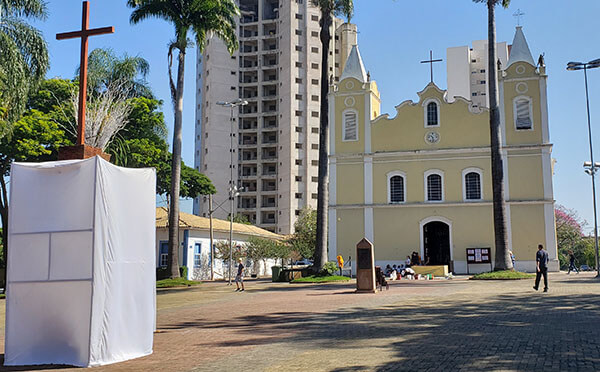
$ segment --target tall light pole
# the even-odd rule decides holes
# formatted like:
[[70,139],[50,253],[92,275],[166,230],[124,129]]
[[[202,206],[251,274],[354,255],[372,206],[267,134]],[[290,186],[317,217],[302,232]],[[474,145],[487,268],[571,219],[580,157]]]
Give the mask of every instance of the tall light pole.
[[600,168],[600,163],[594,163],[590,114],[589,99],[588,87],[587,70],[600,67],[600,59],[596,59],[586,63],[580,62],[569,62],[566,66],[568,71],[584,70],[587,115],[588,131],[590,155],[590,162],[584,162],[585,171],[591,176],[592,183],[593,199],[594,221],[595,255],[595,264],[597,273],[596,277],[600,277],[598,236],[597,215],[596,198],[595,175],[598,168]]
[[229,274],[228,284],[231,285],[232,277],[232,268],[233,262],[232,258],[233,248],[233,229],[234,207],[234,203],[235,197],[239,195],[238,189],[234,183],[234,134],[235,130],[234,125],[234,109],[238,107],[247,105],[248,101],[239,98],[235,100],[227,102],[217,102],[217,105],[231,108],[231,113],[230,120],[231,124],[230,143],[230,183],[229,188],[230,210],[230,225],[229,244],[230,248],[229,261]]

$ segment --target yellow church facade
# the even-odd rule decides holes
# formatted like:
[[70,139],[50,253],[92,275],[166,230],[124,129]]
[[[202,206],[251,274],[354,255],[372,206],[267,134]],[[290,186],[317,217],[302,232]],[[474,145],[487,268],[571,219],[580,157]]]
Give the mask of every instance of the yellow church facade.
[[[447,265],[456,273],[488,271],[491,264],[467,264],[467,249],[491,248],[491,260],[494,260],[494,241],[489,124],[489,111],[462,97],[450,98],[432,82],[418,93],[418,102],[406,101],[397,106],[394,117],[380,113],[380,95],[376,84],[366,73],[359,51],[355,46],[349,57],[339,82],[331,87],[330,100],[329,258],[334,259],[338,255],[354,258],[356,245],[364,236],[374,244],[376,265],[401,264],[414,250],[431,265]],[[533,61],[522,30],[518,27],[508,64],[499,70],[499,84],[505,188],[509,249],[515,254],[517,270],[534,271],[537,246],[542,243],[549,253],[549,270],[558,270],[552,182],[552,147],[549,136],[545,65],[537,66]]]

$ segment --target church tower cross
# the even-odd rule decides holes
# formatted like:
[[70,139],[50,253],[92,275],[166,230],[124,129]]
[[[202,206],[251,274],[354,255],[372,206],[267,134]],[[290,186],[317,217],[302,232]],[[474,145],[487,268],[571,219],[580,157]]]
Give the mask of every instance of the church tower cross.
[[82,22],[82,27],[80,31],[76,31],[56,34],[56,40],[62,40],[76,38],[81,38],[79,89],[78,123],[77,136],[77,145],[83,145],[85,141],[85,120],[87,93],[87,79],[88,57],[88,37],[98,35],[114,33],[114,26],[93,29],[89,29],[89,1],[83,1]]
[[521,26],[521,18],[526,14],[519,9],[517,9],[517,13],[516,11],[513,15],[517,20],[517,26]]
[[428,60],[422,61],[419,63],[429,63],[430,65],[430,75],[431,81],[433,84],[433,63],[442,61],[442,59],[436,59],[434,60],[432,56],[432,52],[430,49],[430,59]]

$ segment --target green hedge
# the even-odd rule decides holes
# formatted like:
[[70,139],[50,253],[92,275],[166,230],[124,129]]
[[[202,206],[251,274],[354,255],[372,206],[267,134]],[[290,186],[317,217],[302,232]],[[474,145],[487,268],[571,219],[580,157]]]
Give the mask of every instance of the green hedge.
[[[158,267],[156,270],[156,279],[157,281],[169,278],[170,274],[166,267]],[[187,279],[188,269],[186,266],[182,266],[179,268],[180,276],[180,277],[185,278]]]

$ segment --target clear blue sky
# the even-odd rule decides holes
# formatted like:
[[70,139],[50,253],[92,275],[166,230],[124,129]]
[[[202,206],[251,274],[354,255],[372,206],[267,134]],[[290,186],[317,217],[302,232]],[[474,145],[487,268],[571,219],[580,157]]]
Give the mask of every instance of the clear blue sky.
[[[519,7],[525,14],[521,22],[535,60],[540,53],[545,53],[549,78],[548,87],[550,130],[551,140],[554,144],[553,156],[557,161],[554,180],[555,199],[561,204],[574,209],[593,226],[590,177],[583,173],[582,162],[589,159],[583,73],[565,71],[565,64],[572,60],[588,61],[600,57],[600,38],[597,31],[597,18],[600,13],[600,0],[558,1],[513,0],[509,10],[497,9],[497,27],[498,41],[512,42],[516,20],[512,15]],[[468,45],[473,41],[487,38],[487,13],[485,7],[470,0],[355,0],[356,15],[353,21],[359,28],[359,43],[366,67],[377,82],[381,91],[384,112],[394,112],[393,106],[407,99],[417,100],[416,92],[422,90],[429,80],[428,66],[418,63],[427,57],[430,49],[434,51],[434,57],[445,58],[446,47]],[[110,47],[120,54],[138,55],[148,60],[151,66],[149,81],[154,91],[165,103],[163,108],[167,122],[172,128],[172,115],[167,82],[167,45],[173,35],[172,27],[164,21],[148,20],[134,26],[129,24],[130,11],[125,0],[91,0],[91,27],[115,26],[115,35],[92,37],[89,50],[100,47]],[[50,45],[51,67],[47,77],[72,78],[78,64],[79,42],[74,40],[56,42],[54,34],[79,29],[81,22],[81,1],[49,0],[49,20],[35,25],[42,30]],[[187,164],[193,165],[194,142],[195,66],[196,50],[188,50],[185,97],[183,157]],[[600,100],[600,69],[589,72],[592,124],[596,149],[600,150],[600,111],[597,107]],[[446,87],[446,64],[438,64],[435,70],[435,81],[442,88]],[[184,210],[190,211],[192,203],[185,203]],[[600,151],[594,151],[596,159],[600,161]]]

